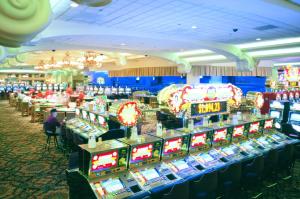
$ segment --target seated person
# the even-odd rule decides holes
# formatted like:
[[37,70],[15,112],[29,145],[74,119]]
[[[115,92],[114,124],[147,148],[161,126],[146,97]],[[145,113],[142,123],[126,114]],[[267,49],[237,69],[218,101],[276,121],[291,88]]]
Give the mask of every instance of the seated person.
[[45,123],[46,123],[46,127],[45,125],[46,130],[50,131],[54,133],[59,133],[57,132],[56,131],[56,127],[60,127],[61,125],[59,121],[58,121],[56,117],[57,117],[57,111],[56,109],[52,109],[50,112],[50,116],[48,118]]

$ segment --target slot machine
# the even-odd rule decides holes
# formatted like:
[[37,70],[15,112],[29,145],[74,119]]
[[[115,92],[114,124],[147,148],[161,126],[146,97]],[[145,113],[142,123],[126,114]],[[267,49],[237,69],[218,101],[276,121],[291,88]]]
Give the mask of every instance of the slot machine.
[[116,87],[112,87],[111,90],[111,94],[115,95],[118,94],[118,89]]
[[170,169],[164,164],[160,163],[161,154],[162,146],[162,139],[153,136],[147,135],[139,135],[137,139],[132,139],[122,138],[117,140],[130,145],[129,156],[129,165],[128,167],[132,176],[138,183],[142,189],[147,191],[159,187],[170,184],[178,180],[178,177],[174,175]]
[[98,92],[98,94],[102,95],[103,93],[104,95],[104,88],[100,86]]
[[118,90],[118,94],[122,95],[123,93],[124,95],[125,91],[123,87],[119,87]]
[[106,87],[104,90],[104,94],[107,95],[111,95],[112,93],[112,92],[110,87]]
[[0,93],[5,93],[5,85],[4,84],[0,84]]
[[[240,148],[237,145],[231,144],[233,131],[235,126],[227,125],[223,127],[214,127],[214,129],[213,140],[212,145],[217,152],[219,152],[219,155],[223,157],[219,158],[223,161],[231,161],[240,160],[246,156],[247,156],[247,154],[242,152]],[[236,134],[240,132],[235,132]]]
[[290,102],[293,102],[295,99],[294,95],[295,95],[294,91],[289,91],[288,94],[288,98]]
[[13,91],[12,86],[11,84],[7,84],[6,87],[6,92],[8,93]]
[[282,125],[287,123],[288,119],[288,116],[290,108],[290,102],[288,101],[279,101],[275,100],[277,101],[272,101],[270,104],[270,113],[269,111],[270,117],[275,118],[275,122],[274,125],[277,130],[281,131],[282,129]]
[[126,87],[125,89],[125,93],[128,95],[130,95],[132,92],[131,88]]
[[59,91],[59,85],[58,84],[54,84],[54,89],[55,91]]
[[42,90],[45,91],[48,89],[47,84],[44,83],[42,86]]
[[294,93],[295,102],[299,102],[300,97],[300,93],[299,90],[296,90]]
[[94,86],[93,89],[93,91],[97,93],[98,91],[98,90],[97,86]]
[[48,86],[48,90],[52,90],[50,91],[54,90],[53,85],[54,84],[49,84]]
[[66,89],[63,83],[59,84],[59,91],[65,91]]
[[23,83],[22,82],[19,86],[19,88],[21,91],[25,91],[25,84]]
[[19,88],[18,84],[13,84],[13,92],[17,92]]
[[152,133],[151,135],[161,138],[163,140],[162,155],[161,160],[162,158],[163,164],[167,165],[174,174],[174,176],[178,176],[181,178],[185,178],[190,177],[198,173],[199,171],[196,166],[200,166],[198,162],[190,156],[186,156],[188,155],[188,150],[190,139],[190,134],[185,132],[186,131],[180,131],[170,130],[170,131],[159,134]]
[[37,83],[36,86],[36,91],[41,91],[42,87],[40,83]]
[[296,103],[296,102],[291,104],[290,109],[287,125],[285,126],[283,126],[283,132],[288,134],[290,137],[295,138],[300,138],[300,103]]
[[81,174],[87,178],[91,188],[97,198],[109,199],[114,198],[120,199],[123,198],[128,198],[131,196],[144,193],[144,192],[136,181],[132,177],[127,171],[127,166],[129,146],[125,144],[116,140],[109,140],[97,144],[95,148],[88,148],[87,144],[83,145],[79,145],[81,149],[79,159],[79,170]]

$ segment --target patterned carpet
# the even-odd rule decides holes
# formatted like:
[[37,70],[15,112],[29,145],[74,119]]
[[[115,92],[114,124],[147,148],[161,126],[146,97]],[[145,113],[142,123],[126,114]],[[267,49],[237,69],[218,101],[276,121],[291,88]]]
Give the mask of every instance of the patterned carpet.
[[[44,148],[46,140],[44,135],[42,132],[42,125],[35,123],[33,124],[29,122],[30,118],[28,117],[21,117],[19,112],[16,112],[13,108],[9,106],[7,101],[0,100],[0,199],[18,198],[19,199],[27,198],[34,199],[63,199],[68,198],[68,188],[65,177],[65,170],[68,164],[67,158],[63,156],[63,154],[52,147],[50,152],[45,151]],[[284,192],[283,192],[276,198],[283,199],[300,199],[300,160],[297,160],[295,168],[295,177],[293,182],[288,185]],[[272,199],[273,197],[264,197]]]
[[30,117],[21,117],[19,112],[15,112],[14,108],[8,106],[8,101],[1,100],[0,103],[0,198],[19,198],[17,199],[28,198],[63,199],[68,198],[68,188],[65,177],[65,170],[68,164],[67,158],[63,156],[63,154],[52,147],[50,152],[45,151],[44,148],[46,140],[44,135],[42,132],[42,125],[35,123],[29,123]]

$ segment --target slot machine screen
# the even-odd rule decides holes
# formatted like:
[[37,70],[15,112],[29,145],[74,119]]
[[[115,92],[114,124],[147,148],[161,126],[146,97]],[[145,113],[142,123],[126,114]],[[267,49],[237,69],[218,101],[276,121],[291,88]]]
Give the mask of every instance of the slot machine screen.
[[107,126],[106,118],[100,115],[98,115],[97,119],[98,123],[101,127],[106,128]]
[[175,138],[171,139],[165,141],[164,145],[163,154],[166,155],[170,153],[176,152],[180,150],[181,150],[182,144],[182,139],[180,136],[179,138]]
[[300,114],[299,113],[295,113],[295,111],[293,114],[293,111],[290,115],[290,121],[300,122]]
[[97,116],[93,113],[89,113],[89,117],[91,122],[94,123],[96,123],[97,122],[96,117]]
[[146,144],[133,147],[131,153],[131,158],[130,163],[134,163],[141,162],[152,157],[153,149],[153,145],[151,142],[150,144]]
[[159,175],[155,169],[154,168],[152,169],[148,169],[141,171],[141,173],[146,180],[148,181],[159,177]]
[[265,120],[264,129],[271,129],[273,126],[273,119],[269,120]]
[[174,161],[173,164],[179,171],[189,168],[188,164],[183,160],[177,160],[179,161]]
[[104,187],[107,192],[111,193],[116,192],[123,189],[124,187],[123,185],[119,179],[119,178],[115,179],[109,179],[105,181],[102,182],[102,186]]
[[249,133],[252,134],[257,133],[259,130],[259,122],[254,122],[250,124],[250,126]]
[[240,137],[243,135],[244,131],[244,125],[238,125],[240,126],[235,126],[233,130],[233,135],[231,135],[235,138]]
[[111,151],[103,153],[96,154],[92,156],[91,171],[92,172],[98,172],[103,170],[107,170],[115,167],[119,164],[117,164],[118,158],[118,153],[115,149],[114,151]]
[[191,146],[192,148],[201,146],[206,144],[207,135],[206,133],[203,133],[199,134],[194,134],[192,137],[191,142]]
[[203,159],[204,159],[205,162],[209,162],[214,160],[214,158],[208,154],[204,153],[203,153],[199,155],[201,156],[200,157]]
[[83,110],[82,111],[82,117],[84,120],[88,120],[88,118],[87,111]]
[[218,142],[227,140],[226,139],[227,131],[226,127],[225,129],[221,129],[215,130],[213,140],[213,142],[217,143]]
[[270,117],[277,119],[280,119],[281,113],[280,111],[275,110],[271,110],[270,113]]

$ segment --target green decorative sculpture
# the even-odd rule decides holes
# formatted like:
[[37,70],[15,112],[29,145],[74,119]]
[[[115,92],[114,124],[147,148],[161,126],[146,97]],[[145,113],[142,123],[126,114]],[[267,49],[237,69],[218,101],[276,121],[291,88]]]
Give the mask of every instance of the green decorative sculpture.
[[0,45],[11,47],[19,47],[23,43],[29,41],[34,37],[47,26],[50,20],[51,14],[51,9],[50,5],[49,0],[0,0]]
[[111,3],[112,0],[72,0],[73,2],[77,2],[76,3],[85,5],[93,7],[99,7],[104,6],[110,3]]

